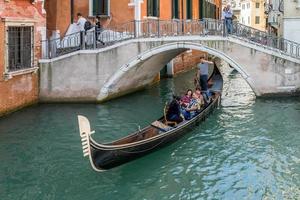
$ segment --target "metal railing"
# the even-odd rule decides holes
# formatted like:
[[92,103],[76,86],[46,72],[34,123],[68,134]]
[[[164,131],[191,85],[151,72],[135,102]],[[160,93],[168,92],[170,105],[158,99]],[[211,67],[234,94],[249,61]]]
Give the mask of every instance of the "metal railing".
[[300,58],[300,44],[293,41],[288,40],[281,37],[276,37],[272,36],[266,32],[262,31],[237,23],[233,24],[233,30],[232,35],[233,35],[239,38],[271,49],[275,50],[292,57],[299,58]]
[[100,32],[93,29],[86,31],[79,32],[68,35],[62,39],[46,40],[41,42],[44,50],[43,54],[43,58],[53,58],[76,51],[84,49],[97,49],[112,45],[121,41],[138,38],[185,36],[200,36],[213,35],[226,37],[227,36],[231,36],[265,47],[296,58],[300,58],[300,44],[281,38],[274,37],[265,32],[237,23],[233,23],[233,31],[231,34],[227,34],[224,23],[224,21],[212,19],[194,20],[167,20],[147,19],[149,20],[136,21],[132,21],[117,27],[111,27],[108,29]]

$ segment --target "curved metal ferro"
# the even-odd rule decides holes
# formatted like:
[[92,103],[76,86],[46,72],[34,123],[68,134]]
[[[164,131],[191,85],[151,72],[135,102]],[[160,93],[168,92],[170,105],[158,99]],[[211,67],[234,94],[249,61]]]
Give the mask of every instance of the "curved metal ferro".
[[84,116],[80,115],[78,115],[78,119],[79,129],[82,145],[83,155],[84,157],[89,156],[90,163],[93,169],[99,172],[104,171],[106,170],[102,170],[96,167],[93,161],[92,157],[91,144],[90,145],[91,139],[90,141],[91,134],[92,134],[96,131],[91,131],[90,127],[90,123],[88,119]]

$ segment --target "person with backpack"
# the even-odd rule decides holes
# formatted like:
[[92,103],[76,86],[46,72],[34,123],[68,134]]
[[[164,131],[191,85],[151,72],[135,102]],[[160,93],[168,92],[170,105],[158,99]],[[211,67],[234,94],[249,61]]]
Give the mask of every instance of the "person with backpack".
[[93,28],[93,26],[89,19],[87,19],[84,25],[84,31],[87,31]]

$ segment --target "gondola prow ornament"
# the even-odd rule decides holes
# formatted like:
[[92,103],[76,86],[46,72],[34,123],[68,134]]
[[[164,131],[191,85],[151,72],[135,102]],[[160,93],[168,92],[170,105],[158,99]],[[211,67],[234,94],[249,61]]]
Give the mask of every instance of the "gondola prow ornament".
[[96,168],[93,162],[91,151],[90,139],[90,135],[94,133],[95,133],[95,131],[91,131],[90,124],[89,120],[85,117],[81,115],[78,115],[78,121],[80,134],[82,145],[83,155],[84,157],[89,156],[89,159],[92,166],[95,171],[105,171],[100,169]]

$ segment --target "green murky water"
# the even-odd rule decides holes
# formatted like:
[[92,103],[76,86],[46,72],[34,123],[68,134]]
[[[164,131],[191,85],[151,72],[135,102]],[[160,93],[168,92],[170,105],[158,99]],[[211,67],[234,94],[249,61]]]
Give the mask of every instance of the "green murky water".
[[144,126],[160,116],[165,102],[175,89],[178,94],[193,84],[189,80],[195,72],[190,72],[171,79],[164,80],[159,84],[148,89],[101,105],[87,104],[55,104],[34,106],[0,119],[0,200],[27,199],[191,199],[300,199],[300,98],[272,99],[267,100],[257,99],[239,74],[226,70],[222,106],[202,124],[177,142],[161,150],[130,163],[103,173],[96,173],[90,167],[87,159],[83,159],[76,115],[81,114],[85,115],[90,119],[92,127],[96,130],[95,139],[100,142],[106,142],[123,136],[137,129],[137,124]]

